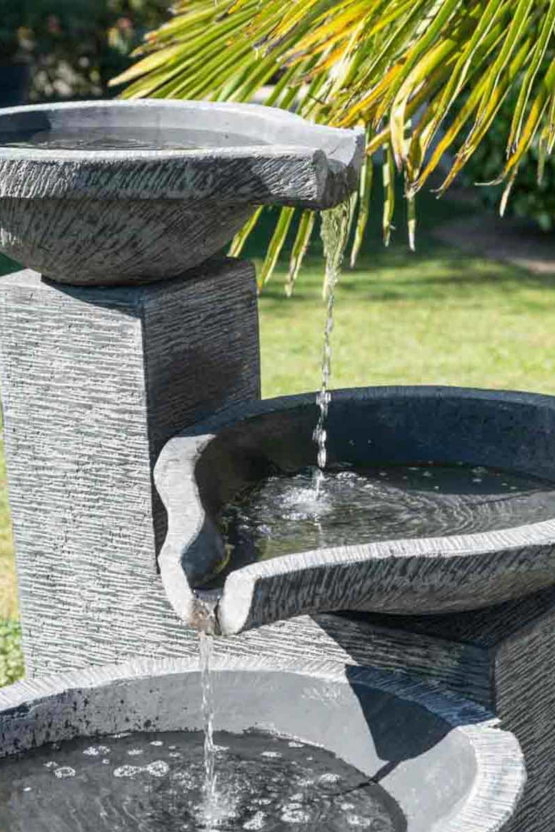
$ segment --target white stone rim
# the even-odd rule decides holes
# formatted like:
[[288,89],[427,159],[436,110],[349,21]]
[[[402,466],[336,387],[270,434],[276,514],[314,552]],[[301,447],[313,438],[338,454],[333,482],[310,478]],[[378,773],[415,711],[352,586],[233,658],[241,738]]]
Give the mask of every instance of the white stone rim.
[[[130,110],[155,109],[178,112],[208,110],[225,113],[249,114],[264,122],[281,126],[288,121],[297,128],[301,127],[307,142],[276,143],[272,144],[255,142],[221,148],[148,151],[144,150],[113,151],[109,150],[35,150],[31,148],[11,148],[0,146],[0,162],[57,162],[61,164],[75,161],[102,164],[131,164],[135,161],[143,163],[149,159],[153,162],[183,160],[247,157],[254,152],[277,157],[289,153],[301,158],[309,156],[319,149],[318,137],[341,137],[344,142],[352,142],[353,158],[365,134],[362,128],[351,129],[335,128],[308,122],[298,114],[279,108],[246,103],[148,99],[124,100],[115,99],[105,100],[100,99],[91,101],[50,103],[4,108],[0,111],[0,127],[3,119],[13,115],[57,111],[84,111],[98,109]],[[326,158],[332,159],[333,155],[323,150]]]

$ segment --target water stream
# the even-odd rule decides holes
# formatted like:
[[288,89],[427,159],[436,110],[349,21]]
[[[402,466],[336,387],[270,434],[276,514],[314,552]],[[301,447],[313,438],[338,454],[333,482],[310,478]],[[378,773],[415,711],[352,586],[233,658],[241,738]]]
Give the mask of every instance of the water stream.
[[216,750],[214,742],[214,701],[213,678],[211,666],[214,636],[200,630],[199,637],[200,665],[202,693],[202,711],[204,734],[204,772],[203,795],[203,812],[205,828],[210,830],[218,824],[218,805],[216,787]]
[[335,292],[340,273],[348,236],[349,222],[349,202],[345,202],[334,208],[322,213],[321,226],[321,235],[326,263],[324,292],[327,299],[327,307],[324,331],[324,340],[322,360],[322,383],[316,399],[319,410],[319,416],[314,432],[314,439],[318,449],[314,485],[317,499],[320,495],[327,459],[327,437],[326,424],[331,396],[329,389],[332,356],[331,337],[334,325]]

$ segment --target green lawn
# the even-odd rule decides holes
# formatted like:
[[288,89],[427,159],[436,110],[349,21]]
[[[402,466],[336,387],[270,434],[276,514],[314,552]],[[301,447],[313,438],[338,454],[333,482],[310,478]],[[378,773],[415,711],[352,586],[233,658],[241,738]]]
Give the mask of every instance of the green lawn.
[[[555,393],[555,278],[533,276],[517,268],[490,262],[435,243],[430,236],[433,225],[462,212],[458,207],[423,196],[419,205],[418,253],[412,255],[406,247],[402,217],[399,221],[398,241],[387,251],[382,248],[377,229],[379,208],[369,242],[355,271],[345,271],[337,291],[336,325],[333,337],[333,386],[433,383],[519,389]],[[319,256],[320,245],[316,243],[300,278],[294,298],[288,301],[283,294],[284,269],[278,270],[260,298],[263,380],[263,396],[297,392],[318,387],[325,308],[321,298],[322,265]],[[2,487],[0,502],[0,684],[14,678],[20,667],[16,630],[17,607],[4,471],[1,467]],[[245,253],[257,260],[264,249],[265,231],[261,229]]]

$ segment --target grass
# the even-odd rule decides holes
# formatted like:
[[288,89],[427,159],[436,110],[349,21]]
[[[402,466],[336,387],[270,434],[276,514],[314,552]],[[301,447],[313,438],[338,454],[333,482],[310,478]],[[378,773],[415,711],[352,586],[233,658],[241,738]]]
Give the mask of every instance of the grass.
[[[555,277],[531,275],[520,269],[471,256],[436,243],[430,234],[435,224],[469,210],[423,197],[419,206],[418,252],[414,255],[407,250],[402,217],[399,221],[399,241],[386,251],[379,240],[379,204],[364,254],[356,270],[344,272],[337,292],[336,323],[333,338],[333,386],[400,384],[447,384],[518,389],[555,393]],[[264,397],[318,388],[325,309],[321,296],[322,268],[319,243],[315,243],[292,300],[283,297],[284,268],[278,270],[260,298],[263,390]],[[0,466],[0,685],[16,678],[21,671],[14,568],[3,461]],[[259,262],[267,239],[267,229],[260,228],[244,253]],[[8,261],[0,261],[0,273],[10,268]]]
[[[3,448],[3,442],[0,438],[0,687],[14,681],[23,674],[23,660],[20,641],[20,631],[18,621],[18,609],[17,588],[12,533],[9,509],[6,470]],[[0,275],[13,271],[13,264],[0,254]],[[0,413],[0,428],[2,427]]]

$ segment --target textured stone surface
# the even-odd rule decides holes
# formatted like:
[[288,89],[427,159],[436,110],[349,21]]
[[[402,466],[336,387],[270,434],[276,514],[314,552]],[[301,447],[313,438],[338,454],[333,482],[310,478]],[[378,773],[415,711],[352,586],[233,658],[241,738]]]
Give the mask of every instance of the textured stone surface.
[[[499,832],[505,830],[522,790],[525,774],[518,742],[485,710],[453,695],[441,695],[417,681],[368,669],[354,669],[323,661],[306,663],[226,658],[215,661],[216,727],[239,733],[254,727],[322,745],[371,777],[378,777],[381,786],[396,800],[406,820],[406,832]],[[202,725],[200,683],[197,658],[188,661],[160,663],[144,662],[129,666],[69,674],[60,678],[20,684],[0,694],[0,757],[47,741],[133,730],[199,729]]]
[[156,536],[163,540],[166,517],[152,485],[152,466],[161,447],[185,420],[192,424],[227,403],[259,396],[259,364],[255,282],[251,265],[227,260],[204,267],[200,273],[146,287],[109,289],[62,287],[44,281],[34,272],[22,272],[0,279],[0,359],[10,500],[14,524],[26,661],[30,674],[57,668],[118,661],[141,655],[179,655],[184,632],[167,601],[158,576]]
[[[360,627],[372,633],[372,641],[377,640],[382,648],[376,651],[381,667],[390,668],[402,667],[421,678],[433,679],[440,686],[461,691],[461,677],[466,678],[466,691],[470,697],[482,702],[500,718],[503,726],[517,736],[524,753],[528,778],[523,798],[513,819],[506,829],[511,832],[551,832],[555,815],[555,689],[553,683],[555,668],[555,587],[534,595],[491,608],[452,615],[419,617],[358,614],[355,619],[339,623],[336,616],[318,617],[335,620],[335,633]],[[460,674],[445,674],[446,662],[437,663],[437,670],[420,668],[416,657],[423,652],[430,655],[430,645],[450,656],[454,665],[464,649],[465,662],[459,664]],[[404,649],[407,638],[413,646],[410,653]],[[340,636],[339,641],[351,641]]]
[[[206,260],[228,242],[260,204],[296,205],[316,209],[328,208],[345,199],[356,186],[363,155],[364,131],[341,130],[310,124],[295,114],[255,105],[148,100],[74,103],[6,109],[0,114],[0,251],[51,278],[66,283],[107,285],[150,282],[174,277]],[[78,138],[105,130],[113,136],[126,129],[158,131],[162,141],[166,131],[180,129],[210,132],[213,146],[190,150],[51,150],[4,147],[2,142],[23,131],[73,132]],[[238,135],[241,145],[234,145],[231,136]]]
[[[437,538],[390,541],[316,550],[253,563],[229,574],[217,609],[221,632],[228,634],[303,613],[340,610],[367,610],[400,614],[432,613],[474,609],[532,593],[555,582],[555,506],[554,519],[502,530]],[[425,387],[421,388],[373,388],[333,392],[328,424],[329,460],[358,465],[403,464],[429,461],[478,464],[551,478],[555,478],[555,397],[530,394]],[[216,530],[216,512],[242,489],[264,477],[273,465],[280,470],[294,470],[315,463],[316,448],[312,435],[317,413],[313,395],[303,395],[240,406],[183,432],[166,444],[156,468],[156,484],[170,516],[170,529],[161,556],[162,575],[174,608],[189,621],[194,617],[194,602],[187,583],[219,562],[223,544]]]

